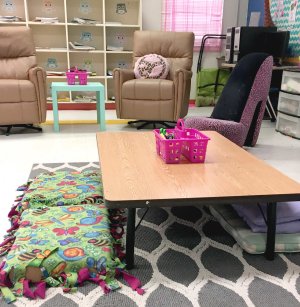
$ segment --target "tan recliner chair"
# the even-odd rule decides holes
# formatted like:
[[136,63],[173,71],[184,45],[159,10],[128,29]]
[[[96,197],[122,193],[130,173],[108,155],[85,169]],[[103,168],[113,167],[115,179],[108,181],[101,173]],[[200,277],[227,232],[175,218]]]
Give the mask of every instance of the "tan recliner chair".
[[159,123],[169,127],[168,122],[173,122],[187,115],[192,74],[191,70],[193,59],[194,33],[190,32],[174,32],[152,31],[135,31],[134,35],[133,52],[133,66],[138,59],[143,56],[149,54],[158,54],[168,59],[170,70],[166,79],[135,79],[135,77],[133,69],[115,69],[113,73],[115,92],[116,109],[118,118],[127,119],[137,119],[137,121],[130,121],[129,124],[142,122],[143,124],[136,128],[140,129],[151,122],[155,128],[155,123]]
[[43,68],[37,67],[34,42],[32,34],[29,28],[21,26],[12,26],[8,27],[0,27],[0,119],[0,125],[8,128],[6,134],[8,135],[13,126],[20,126],[30,128],[41,131],[43,129],[32,125],[41,123],[46,120],[46,73]]

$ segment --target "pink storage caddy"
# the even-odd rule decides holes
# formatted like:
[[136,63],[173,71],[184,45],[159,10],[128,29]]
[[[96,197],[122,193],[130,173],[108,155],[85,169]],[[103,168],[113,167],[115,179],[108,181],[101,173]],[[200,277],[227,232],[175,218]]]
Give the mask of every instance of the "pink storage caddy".
[[67,73],[66,71],[67,81],[68,85],[75,85],[76,83],[76,77],[78,77],[79,83],[81,85],[87,85],[87,79],[88,75],[87,71],[83,70],[78,70],[76,66],[75,69],[70,69]]
[[156,141],[156,150],[158,155],[162,158],[164,162],[168,164],[172,164],[179,163],[182,155],[192,163],[204,163],[206,154],[207,145],[210,138],[196,129],[188,128],[184,128],[184,121],[181,119],[179,119],[175,128],[176,129],[166,129],[166,134],[174,134],[174,139],[167,139],[161,136],[159,128],[154,130]]

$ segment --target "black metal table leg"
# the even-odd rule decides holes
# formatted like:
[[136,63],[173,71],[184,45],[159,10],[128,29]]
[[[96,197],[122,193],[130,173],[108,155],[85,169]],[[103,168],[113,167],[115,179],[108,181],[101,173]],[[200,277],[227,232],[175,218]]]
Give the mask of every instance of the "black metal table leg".
[[131,270],[134,266],[134,255],[135,235],[135,225],[136,209],[134,208],[128,208],[127,211],[128,213],[127,218],[127,222],[126,241],[126,268]]
[[274,260],[275,252],[275,246],[276,226],[276,212],[277,204],[276,202],[272,202],[267,204],[267,236],[266,249],[265,256],[267,260]]

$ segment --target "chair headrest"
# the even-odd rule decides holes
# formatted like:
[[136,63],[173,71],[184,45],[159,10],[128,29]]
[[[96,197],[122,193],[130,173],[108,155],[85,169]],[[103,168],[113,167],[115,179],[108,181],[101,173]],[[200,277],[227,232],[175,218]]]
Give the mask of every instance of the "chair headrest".
[[186,58],[193,59],[194,33],[190,32],[178,32],[156,31],[134,31],[134,36],[133,57],[139,57],[143,56],[147,54],[158,54],[166,58]]
[[13,58],[30,56],[35,55],[35,47],[32,34],[30,29],[26,27],[20,26],[6,26],[4,27],[0,27],[0,58]]

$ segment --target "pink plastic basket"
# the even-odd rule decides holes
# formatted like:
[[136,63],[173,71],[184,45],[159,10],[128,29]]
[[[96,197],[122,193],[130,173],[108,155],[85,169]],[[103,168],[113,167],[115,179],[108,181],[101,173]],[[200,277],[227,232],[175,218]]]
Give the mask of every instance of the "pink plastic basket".
[[179,163],[182,155],[188,160],[193,163],[204,163],[205,161],[207,145],[210,138],[196,129],[188,128],[184,128],[184,121],[181,119],[179,119],[175,128],[176,129],[166,129],[166,133],[168,134],[172,133],[174,135],[174,139],[166,139],[160,135],[160,129],[155,129],[154,131],[156,139],[156,150],[158,155],[163,159],[165,163]]
[[179,131],[175,131],[175,129],[166,129],[167,134],[174,133],[175,138],[173,139],[167,139],[163,138],[160,134],[160,130],[159,129],[155,129],[154,131],[156,139],[156,150],[158,155],[160,155],[163,160],[167,163],[179,163],[182,152],[182,141],[179,136]]
[[74,69],[70,69],[70,71],[66,72],[67,81],[68,85],[75,85],[76,83],[76,77],[78,77],[78,81],[80,85],[86,85],[87,83],[87,79],[88,75],[86,71],[82,70],[78,70],[76,66],[74,71]]
[[82,85],[87,85],[87,77],[88,75],[86,71],[80,71],[77,73],[79,80],[79,84]]
[[75,85],[76,73],[74,72],[66,72],[67,81],[68,85]]

